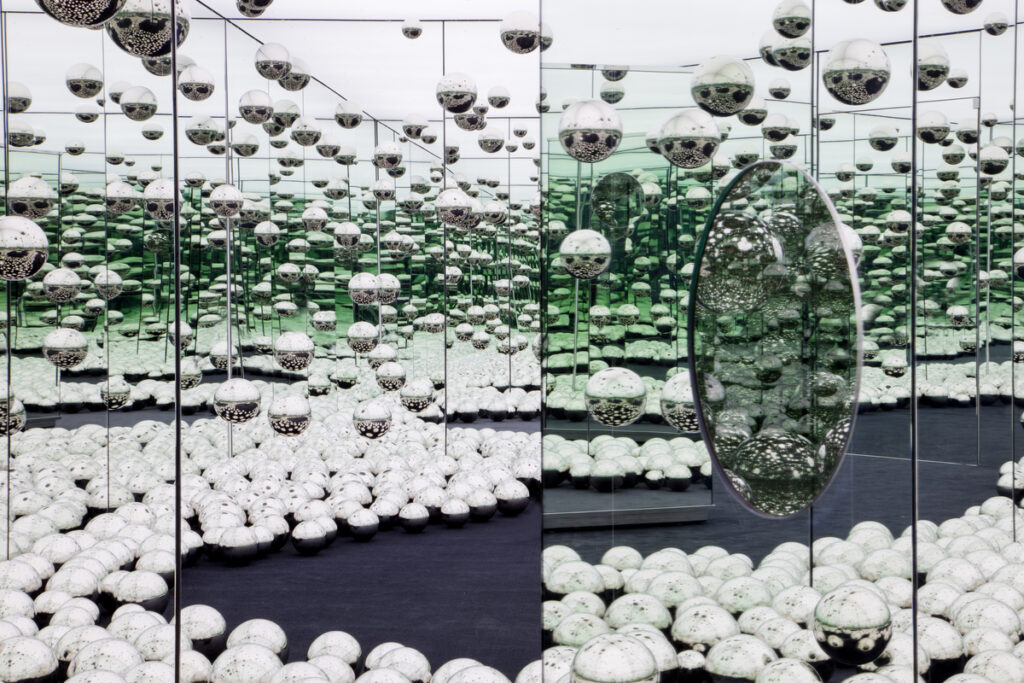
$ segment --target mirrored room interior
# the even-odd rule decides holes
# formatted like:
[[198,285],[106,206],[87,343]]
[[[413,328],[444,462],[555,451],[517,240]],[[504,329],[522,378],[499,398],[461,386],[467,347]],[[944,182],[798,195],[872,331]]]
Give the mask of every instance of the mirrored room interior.
[[0,225],[5,533],[0,568],[0,682],[433,683],[1024,683],[1024,468],[1017,442],[1024,420],[1024,245],[1024,129],[1018,129],[1021,0],[720,0],[714,3],[414,0],[10,0],[0,3],[4,210]]

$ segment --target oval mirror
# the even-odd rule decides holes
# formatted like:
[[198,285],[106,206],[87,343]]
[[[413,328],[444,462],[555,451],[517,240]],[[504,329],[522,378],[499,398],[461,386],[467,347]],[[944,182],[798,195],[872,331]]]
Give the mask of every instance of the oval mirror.
[[857,267],[861,241],[853,230],[841,223],[832,202],[812,177],[791,163],[764,160],[744,168],[722,192],[699,241],[692,275],[688,323],[689,373],[699,427],[719,477],[744,506],[761,515],[774,518],[792,516],[811,504],[828,486],[840,466],[852,433],[859,388],[862,332]]

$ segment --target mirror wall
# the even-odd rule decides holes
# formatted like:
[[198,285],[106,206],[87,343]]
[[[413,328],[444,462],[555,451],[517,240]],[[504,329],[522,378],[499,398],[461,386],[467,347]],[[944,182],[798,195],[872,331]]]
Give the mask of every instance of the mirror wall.
[[244,2],[174,3],[133,0],[103,3],[117,13],[103,26],[78,3],[5,2],[2,9],[4,117],[7,426],[5,588],[28,594],[3,615],[24,637],[9,644],[23,670],[10,680],[63,680],[101,669],[126,680],[347,680],[388,675],[422,682],[442,673],[509,681],[537,657],[539,556],[521,549],[539,546],[540,362],[530,343],[541,332],[540,234],[536,212],[538,48],[537,2],[512,3],[493,12],[459,6],[342,9],[325,2],[296,7]]
[[[1012,649],[1020,636],[1020,620],[1007,612],[1005,627],[995,627],[993,614],[1020,601],[1000,586],[1015,575],[1018,516],[1016,358],[1018,184],[1019,7],[1013,2],[808,2],[731,2],[672,10],[653,3],[617,17],[614,28],[553,6],[543,13],[560,38],[542,58],[547,289],[562,317],[548,327],[544,448],[545,514],[545,652],[563,673],[590,659],[607,627],[644,642],[622,645],[660,674],[728,680],[843,680],[872,671],[882,680],[946,680],[959,671],[998,681],[1020,668]],[[764,388],[792,355],[827,366],[840,360],[832,347],[807,356],[808,340],[779,357],[764,343],[748,353],[728,353],[738,338],[720,314],[723,295],[701,304],[700,286],[710,274],[697,266],[695,244],[726,226],[730,205],[746,213],[727,234],[721,260],[735,281],[719,280],[720,293],[761,283],[767,292],[798,265],[786,248],[787,226],[771,222],[783,193],[739,205],[723,194],[741,168],[773,157],[797,164],[820,184],[844,226],[842,243],[857,265],[861,313],[829,321],[818,306],[799,319],[814,335],[862,324],[860,385],[849,378],[837,388],[855,395],[852,438],[831,483],[808,494],[818,500],[777,520],[755,515],[757,487],[739,488],[730,461],[715,468],[690,415],[717,418],[704,432],[734,437],[761,481],[796,485],[801,467],[778,468],[806,445],[776,446],[781,428],[802,434],[821,414],[801,423],[800,409],[832,394],[815,374],[773,423]],[[639,182],[647,206],[623,236],[603,222],[591,199],[602,179],[618,170]],[[696,347],[711,341],[717,352],[687,359],[686,313],[709,320]],[[672,514],[629,514],[628,502],[665,496]],[[580,577],[593,581],[603,609],[581,617]],[[704,374],[727,373],[746,398],[733,400]],[[768,330],[785,329],[788,317],[766,307]],[[976,600],[986,615],[979,624],[960,605]],[[788,289],[800,298],[820,284],[812,278]],[[674,385],[672,377],[696,365],[703,374]],[[623,303],[639,306],[637,320],[619,314]],[[668,470],[689,473],[689,488],[682,488]],[[550,505],[571,495],[580,501],[568,510]],[[1000,642],[978,642],[998,630]],[[797,226],[812,233],[820,220]],[[693,406],[694,392],[708,404]]]

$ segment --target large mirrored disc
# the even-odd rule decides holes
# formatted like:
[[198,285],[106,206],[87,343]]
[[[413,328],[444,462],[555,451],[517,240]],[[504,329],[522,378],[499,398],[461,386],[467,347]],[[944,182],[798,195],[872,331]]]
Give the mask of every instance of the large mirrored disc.
[[638,221],[642,218],[645,212],[645,196],[641,185],[637,179],[630,174],[618,172],[603,176],[595,186],[591,197],[592,221],[591,228],[602,233],[611,241],[624,239],[632,234]]
[[741,171],[723,193],[701,237],[693,270],[688,325],[691,384],[699,425],[716,469],[728,488],[748,508],[766,517],[785,517],[797,514],[821,495],[837,471],[852,434],[859,387],[861,317],[856,265],[861,245],[856,234],[840,222],[832,202],[810,176],[786,162],[768,161],[754,164]]

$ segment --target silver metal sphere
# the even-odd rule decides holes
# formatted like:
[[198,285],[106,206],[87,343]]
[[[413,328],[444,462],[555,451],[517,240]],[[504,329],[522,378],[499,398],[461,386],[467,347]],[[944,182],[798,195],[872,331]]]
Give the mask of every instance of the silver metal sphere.
[[588,380],[585,390],[585,399],[587,408],[591,416],[600,423],[611,426],[621,426],[631,424],[640,418],[643,413],[646,402],[646,386],[641,378],[635,372],[622,368],[607,368],[596,373]]
[[564,111],[559,123],[559,140],[567,154],[578,161],[586,163],[593,163],[607,159],[618,147],[623,137],[623,125],[619,114],[608,104],[600,100],[583,100],[572,104]]
[[217,415],[228,422],[239,423],[246,422],[256,417],[260,411],[260,391],[251,381],[240,378],[234,378],[221,384],[217,389],[214,395],[214,408]]
[[834,98],[845,104],[852,105],[868,104],[878,98],[886,88],[891,78],[891,66],[888,56],[878,43],[863,39],[839,42],[829,53],[822,77],[825,87]]
[[691,84],[691,93],[697,105],[714,116],[727,116],[738,113],[746,107],[754,96],[754,77],[750,67],[741,61],[730,57],[717,56],[700,65],[695,72]]
[[817,641],[824,651],[835,660],[845,664],[855,666],[874,661],[885,649],[892,635],[892,626],[890,610],[880,592],[857,586],[842,586],[822,598],[815,609],[813,630]]
[[[171,0],[127,0],[116,15],[105,24],[108,34],[115,44],[127,53],[137,57],[157,57],[168,55],[171,50]],[[190,19],[186,4],[180,0],[173,0],[177,21],[177,35],[173,38],[179,47],[189,33]]]

